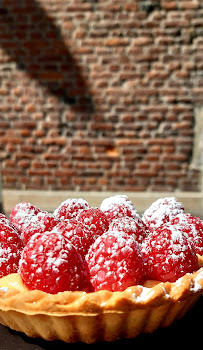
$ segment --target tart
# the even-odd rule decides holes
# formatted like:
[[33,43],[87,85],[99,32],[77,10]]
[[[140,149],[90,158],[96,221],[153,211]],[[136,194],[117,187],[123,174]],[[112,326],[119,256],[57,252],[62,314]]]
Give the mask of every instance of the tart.
[[[182,208],[166,220],[166,213],[170,211],[168,207],[162,210],[165,223],[155,229],[154,208],[152,228],[150,225],[150,209],[147,213],[148,220],[141,220],[128,198],[121,196],[121,204],[116,195],[116,200],[111,198],[101,205],[102,210],[90,208],[80,200],[77,212],[77,200],[71,210],[71,218],[67,218],[67,213],[63,209],[63,224],[58,223],[59,218],[57,209],[56,226],[49,229],[46,224],[45,232],[32,232],[30,223],[36,215],[41,221],[46,215],[39,215],[39,210],[24,204],[11,212],[10,220],[0,216],[1,233],[7,229],[16,239],[13,244],[19,245],[18,251],[21,251],[18,265],[9,260],[9,270],[7,275],[4,271],[0,279],[0,323],[31,337],[40,337],[47,340],[61,340],[67,342],[81,342],[92,343],[98,341],[112,341],[122,338],[134,338],[141,333],[152,332],[161,327],[168,327],[175,320],[181,318],[194,304],[203,292],[203,257],[196,252],[197,248],[186,233],[192,230],[192,238],[198,231],[198,238],[202,233],[202,221],[194,218],[186,222],[178,215],[184,215]],[[15,242],[25,236],[30,238],[24,247]],[[64,232],[64,221],[69,228]],[[29,234],[25,235],[26,227],[29,227]],[[185,256],[190,263],[184,263]],[[85,248],[80,248],[81,241]],[[153,270],[152,265],[159,267]],[[76,239],[77,235],[84,239]],[[197,244],[201,243],[199,238]]]

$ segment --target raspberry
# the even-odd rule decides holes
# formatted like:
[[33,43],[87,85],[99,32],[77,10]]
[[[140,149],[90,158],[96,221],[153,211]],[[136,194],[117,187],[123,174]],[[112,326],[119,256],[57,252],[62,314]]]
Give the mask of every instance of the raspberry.
[[9,222],[8,218],[2,213],[0,213],[0,222],[3,222],[8,224]]
[[12,223],[11,222],[4,214],[0,213],[0,223],[4,223],[9,226],[13,229],[15,230],[19,237],[20,237],[21,234],[20,233],[19,229]]
[[200,218],[196,217],[193,217],[192,215],[184,213],[185,214],[180,214],[173,219],[171,220],[171,224],[175,224],[179,225],[181,229],[187,236],[190,241],[194,246],[195,249],[197,254],[203,255],[203,223]]
[[49,212],[39,212],[39,213],[31,218],[28,224],[23,230],[21,234],[21,237],[25,245],[27,243],[31,237],[32,236],[36,233],[42,233],[46,231],[50,231],[52,230],[54,226],[56,226],[59,221],[53,215],[48,213]]
[[84,209],[79,215],[77,219],[77,220],[81,222],[91,231],[92,239],[92,244],[96,239],[98,237],[108,230],[109,224],[108,220],[105,214],[98,208],[91,208],[89,209]]
[[133,217],[133,213],[132,213],[131,209],[123,204],[112,204],[112,205],[107,208],[109,209],[104,210],[104,214],[105,214],[110,224],[113,220],[120,218],[127,217]]
[[10,214],[10,221],[21,231],[26,227],[30,220],[33,216],[40,212],[40,209],[30,203],[24,202],[22,202],[15,205]]
[[104,213],[108,211],[108,209],[110,209],[112,205],[116,204],[120,205],[124,205],[126,207],[131,211],[132,217],[135,215],[136,215],[137,211],[134,207],[130,199],[126,195],[122,194],[116,194],[118,195],[107,198],[104,199],[100,206],[100,208]]
[[114,234],[106,233],[96,239],[96,240],[90,248],[88,253],[86,256],[87,270],[87,274],[89,277],[92,288],[95,291],[101,290],[118,291],[123,291],[128,287],[139,283],[141,280],[143,272],[143,268],[140,247],[133,237],[128,235],[114,232]]
[[145,225],[142,220],[137,213],[135,217],[134,215],[134,218],[129,217],[125,217],[114,220],[110,223],[109,227],[109,231],[114,231],[123,232],[129,235],[133,235],[134,239],[135,238],[140,244],[146,236],[146,229]]
[[55,232],[61,234],[69,243],[73,244],[80,254],[84,257],[87,253],[90,246],[92,242],[92,235],[91,231],[86,228],[83,224],[79,222],[74,219],[67,219],[60,222],[54,227],[53,232]]
[[20,238],[17,233],[11,226],[6,223],[1,221],[0,224],[0,277],[2,277],[12,273],[16,273],[18,269],[19,261],[23,247],[23,244]]
[[56,216],[56,218],[66,219],[77,218],[77,217],[81,210],[86,209],[87,209],[90,207],[88,203],[88,202],[81,198],[79,199],[68,199],[62,202],[58,208],[54,211],[54,216]]
[[106,212],[112,205],[113,204],[120,204],[128,207],[131,211],[133,215],[137,213],[136,209],[134,208],[133,204],[128,197],[129,196],[123,195],[116,195],[107,198],[103,200],[100,206],[100,209],[104,212]]
[[176,198],[174,197],[167,197],[165,198],[161,198],[154,202],[152,204],[144,213],[142,219],[148,228],[149,230],[153,230],[170,221],[179,214],[184,212],[184,208],[181,202],[178,202]]
[[142,254],[144,262],[144,268],[147,278],[157,280],[164,282],[168,281],[173,282],[187,273],[191,273],[198,268],[198,262],[194,247],[187,238],[178,225],[172,225],[169,223],[158,228],[148,235],[146,239],[143,241]]
[[36,234],[29,240],[22,253],[19,266],[19,273],[25,285],[31,290],[38,289],[48,293],[54,294],[68,290],[73,291],[82,289],[85,278],[85,274],[84,261],[73,245],[69,244],[61,235],[53,232],[48,232],[43,234]]

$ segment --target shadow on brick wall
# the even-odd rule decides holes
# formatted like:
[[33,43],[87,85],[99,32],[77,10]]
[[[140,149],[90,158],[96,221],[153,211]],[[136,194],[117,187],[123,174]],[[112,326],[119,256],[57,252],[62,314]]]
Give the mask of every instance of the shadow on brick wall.
[[68,49],[60,30],[56,25],[53,20],[35,0],[23,0],[6,2],[4,6],[0,6],[0,45],[10,57],[11,61],[15,61],[19,70],[26,71],[30,78],[37,80],[39,84],[43,86],[48,92],[55,96],[61,101],[69,105],[75,112],[92,113],[94,109],[93,101],[82,73],[79,65],[73,57]]

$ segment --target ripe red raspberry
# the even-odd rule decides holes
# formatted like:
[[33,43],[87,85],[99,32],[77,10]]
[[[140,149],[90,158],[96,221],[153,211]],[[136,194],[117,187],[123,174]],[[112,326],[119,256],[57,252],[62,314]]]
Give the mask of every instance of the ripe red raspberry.
[[176,198],[172,197],[168,197],[164,198],[161,198],[154,202],[152,204],[144,213],[142,219],[148,228],[148,229],[153,231],[153,230],[170,221],[179,214],[184,212],[184,208],[181,202],[178,202]]
[[20,238],[21,235],[19,229],[7,218],[4,214],[0,213],[0,223],[3,223],[9,226],[13,229],[14,229]]
[[142,253],[144,264],[144,268],[147,278],[157,280],[164,282],[168,281],[173,282],[187,273],[191,273],[198,268],[198,262],[195,250],[193,246],[182,231],[178,225],[172,225],[169,223],[158,228],[151,233],[147,237],[143,242]]
[[14,207],[10,213],[10,221],[21,231],[26,227],[30,220],[33,216],[40,212],[40,209],[30,203],[25,202],[21,202],[14,206]]
[[23,230],[21,234],[21,237],[25,245],[27,243],[31,237],[32,236],[36,233],[42,233],[48,231],[50,231],[58,224],[59,220],[57,219],[51,214],[47,212],[39,212],[39,213],[31,218],[28,224]]
[[128,217],[133,217],[133,213],[132,213],[131,209],[123,204],[113,204],[107,209],[103,211],[107,218],[109,222],[109,224],[114,220],[119,218]]
[[181,229],[187,236],[190,241],[194,246],[195,249],[197,254],[203,255],[203,223],[200,218],[196,217],[194,217],[190,214],[182,213],[184,214],[179,214],[178,216],[171,220],[171,224],[175,224],[179,225]]
[[42,234],[34,234],[29,241],[23,250],[19,266],[19,273],[26,287],[31,290],[38,289],[48,293],[54,294],[68,290],[73,291],[78,290],[82,290],[85,279],[85,274],[84,261],[73,245],[69,244],[61,235],[53,232],[49,232]]
[[86,228],[83,224],[79,222],[74,219],[68,219],[61,221],[54,227],[53,232],[59,233],[60,234],[70,243],[75,246],[75,247],[81,255],[83,258],[87,253],[89,248],[92,243],[92,235],[91,231]]
[[81,210],[86,209],[87,209],[90,207],[88,203],[88,202],[81,198],[77,199],[68,199],[62,202],[58,208],[54,211],[54,216],[57,218],[66,219],[77,218],[77,217]]
[[91,231],[92,239],[92,244],[96,239],[98,237],[108,230],[109,224],[108,220],[105,214],[98,208],[91,208],[89,209],[84,209],[79,215],[77,219],[77,220],[81,222]]
[[2,213],[0,213],[0,221],[8,224],[9,223],[9,219]]
[[123,195],[116,195],[104,199],[101,204],[100,207],[100,208],[102,211],[106,211],[112,204],[122,204],[128,207],[129,207],[129,209],[135,213],[137,212],[133,205],[133,204],[128,197],[129,196]]
[[122,291],[129,287],[140,283],[143,273],[143,267],[140,246],[131,236],[119,233],[115,234],[105,233],[96,240],[90,248],[88,254],[86,255],[87,271],[92,289],[95,291],[101,290],[118,291]]
[[6,224],[5,222],[0,222],[0,277],[2,277],[12,273],[16,273],[18,269],[19,261],[23,247],[23,244],[20,238],[17,233],[11,226]]
[[109,230],[110,232],[112,231],[123,232],[129,235],[133,235],[137,242],[141,243],[145,237],[146,237],[147,233],[145,225],[142,220],[137,213],[133,218],[129,217],[118,218],[118,219],[112,221],[109,226]]

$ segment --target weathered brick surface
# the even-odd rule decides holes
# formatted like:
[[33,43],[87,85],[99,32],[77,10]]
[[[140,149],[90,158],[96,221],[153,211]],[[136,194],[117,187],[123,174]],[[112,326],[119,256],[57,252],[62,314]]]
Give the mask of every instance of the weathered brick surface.
[[2,0],[0,4],[0,151],[3,187],[8,188],[25,189],[139,191],[151,190],[156,191],[190,190],[199,191],[201,185],[200,172],[190,169],[194,138],[194,108],[203,105],[203,2],[199,0],[164,0],[160,1],[110,0],[87,1],[83,0],[23,0],[19,1]]

